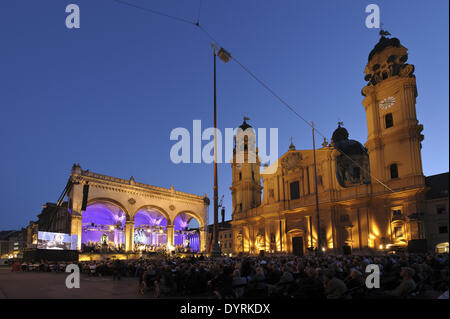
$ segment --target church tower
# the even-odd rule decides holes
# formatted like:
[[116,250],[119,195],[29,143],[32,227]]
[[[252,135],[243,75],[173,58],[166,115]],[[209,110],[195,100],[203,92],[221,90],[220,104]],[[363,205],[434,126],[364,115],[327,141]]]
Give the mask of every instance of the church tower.
[[[415,106],[417,94],[414,66],[406,63],[408,57],[407,50],[397,38],[387,38],[383,35],[389,34],[384,31],[379,41],[369,55],[365,70],[367,85],[362,89],[362,93],[365,97],[363,103],[366,112],[368,131],[368,140],[365,146],[368,150],[371,174],[391,188],[401,188],[405,185],[414,186],[423,185],[424,181],[421,158],[421,142],[424,138],[421,133],[423,126],[418,123]],[[373,179],[374,191],[382,186]]]
[[256,147],[256,136],[254,128],[246,122],[247,118],[244,118],[244,121],[237,131],[235,138],[235,143],[233,151],[232,170],[232,185],[230,188],[232,195],[233,214],[240,213],[256,207],[261,204],[261,191],[262,189],[260,175],[260,160],[258,156],[258,150]]

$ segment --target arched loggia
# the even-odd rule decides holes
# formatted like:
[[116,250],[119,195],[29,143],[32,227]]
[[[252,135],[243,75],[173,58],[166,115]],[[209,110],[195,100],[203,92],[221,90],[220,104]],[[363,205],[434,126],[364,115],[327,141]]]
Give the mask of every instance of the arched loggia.
[[143,207],[137,211],[134,217],[134,249],[141,251],[155,251],[159,249],[166,249],[168,242],[168,234],[167,227],[170,223],[168,217],[159,210],[151,207]]
[[200,252],[201,248],[200,230],[203,224],[200,218],[193,213],[189,212],[181,212],[175,217],[174,222],[174,246],[177,251],[192,252]]
[[125,250],[125,224],[128,215],[124,208],[118,203],[114,201],[105,199],[96,199],[88,202],[87,208],[82,214],[81,239],[81,249],[85,252],[113,251],[115,252]]

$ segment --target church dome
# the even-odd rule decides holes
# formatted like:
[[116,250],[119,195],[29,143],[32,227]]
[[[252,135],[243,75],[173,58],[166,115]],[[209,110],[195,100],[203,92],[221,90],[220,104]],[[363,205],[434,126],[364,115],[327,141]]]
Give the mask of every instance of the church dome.
[[375,46],[373,50],[370,53],[368,59],[369,63],[371,61],[375,54],[381,52],[388,47],[394,47],[398,48],[401,46],[400,41],[398,38],[387,38],[383,36],[382,36],[379,41]]
[[332,142],[335,143],[345,140],[348,140],[349,133],[348,132],[344,127],[341,127],[341,124],[338,124],[338,128],[333,132],[332,138]]
[[335,148],[340,151],[348,155],[362,155],[367,154],[366,148],[359,142],[355,140],[348,139],[349,134],[347,130],[339,123],[337,128],[334,132],[332,136],[332,142]]

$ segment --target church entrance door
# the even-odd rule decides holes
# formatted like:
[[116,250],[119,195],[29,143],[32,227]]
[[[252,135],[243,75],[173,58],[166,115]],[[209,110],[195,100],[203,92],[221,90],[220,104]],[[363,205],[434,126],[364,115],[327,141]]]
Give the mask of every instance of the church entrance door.
[[292,238],[292,242],[293,254],[296,256],[303,256],[303,237],[294,237]]

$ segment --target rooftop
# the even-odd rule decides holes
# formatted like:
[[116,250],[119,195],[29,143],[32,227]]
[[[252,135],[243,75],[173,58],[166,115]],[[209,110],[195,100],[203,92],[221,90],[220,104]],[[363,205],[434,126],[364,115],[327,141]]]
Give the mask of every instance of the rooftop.
[[449,172],[439,174],[426,177],[425,180],[425,184],[430,188],[426,195],[427,199],[435,199],[439,198],[448,197],[449,195],[448,191],[449,187]]

